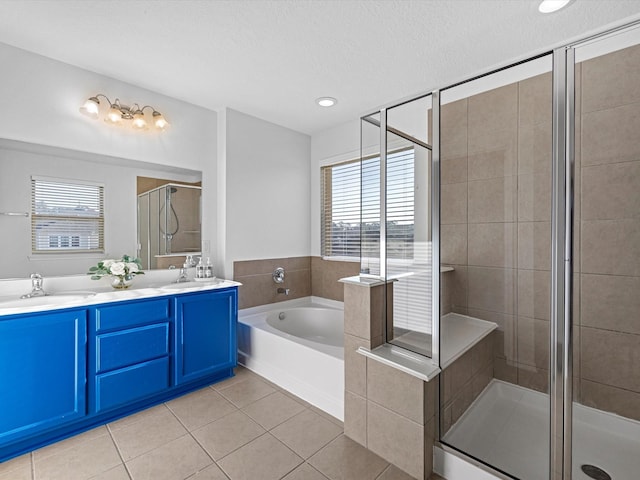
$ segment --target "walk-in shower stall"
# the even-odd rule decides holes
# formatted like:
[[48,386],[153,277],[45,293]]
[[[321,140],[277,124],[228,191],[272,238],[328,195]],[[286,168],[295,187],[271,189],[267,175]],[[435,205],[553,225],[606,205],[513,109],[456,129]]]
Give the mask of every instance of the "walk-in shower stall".
[[[640,465],[640,30],[634,25],[576,43],[362,117],[362,271],[394,280],[385,341],[432,359],[441,367],[437,440],[443,449],[476,462],[500,477],[523,479],[639,479]],[[473,348],[445,366],[449,315],[482,320],[496,326],[479,348]]]
[[196,253],[201,251],[201,187],[169,183],[138,195],[137,203],[138,247],[138,256],[141,260],[144,269],[151,269],[158,268],[158,259],[162,256]]

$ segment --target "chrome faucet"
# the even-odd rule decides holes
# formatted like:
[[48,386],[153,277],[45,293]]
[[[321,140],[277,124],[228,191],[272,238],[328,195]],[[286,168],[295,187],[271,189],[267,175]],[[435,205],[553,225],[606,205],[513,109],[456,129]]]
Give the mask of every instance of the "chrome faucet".
[[180,268],[179,273],[179,275],[175,283],[182,283],[187,282],[189,281],[188,274],[188,264],[186,263]]
[[28,294],[23,295],[19,298],[25,299],[39,296],[44,296],[49,295],[43,289],[43,278],[39,273],[35,273],[30,276],[32,283],[32,291]]
[[290,291],[290,289],[288,288],[279,287],[278,289],[277,287],[277,294],[280,294],[289,295]]

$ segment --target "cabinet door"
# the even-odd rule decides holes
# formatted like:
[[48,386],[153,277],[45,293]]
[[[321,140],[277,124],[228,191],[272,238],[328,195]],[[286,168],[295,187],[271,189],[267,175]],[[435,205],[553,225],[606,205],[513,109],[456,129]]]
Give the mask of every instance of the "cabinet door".
[[236,338],[237,306],[237,289],[223,290],[205,293],[188,295],[176,297],[176,346],[175,377],[176,385],[199,379],[223,370],[236,366],[237,351]]
[[86,365],[86,331],[87,315],[85,310],[54,313],[12,316],[5,319],[0,318],[0,443],[58,426],[85,415],[86,405],[85,397]]

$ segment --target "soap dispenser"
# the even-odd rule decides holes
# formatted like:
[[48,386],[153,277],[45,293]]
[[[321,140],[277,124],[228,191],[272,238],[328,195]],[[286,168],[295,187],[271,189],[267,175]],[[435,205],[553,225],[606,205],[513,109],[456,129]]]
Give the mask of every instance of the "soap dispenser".
[[205,277],[205,265],[204,265],[202,257],[201,256],[198,263],[196,266],[196,278],[199,279],[204,279]]
[[209,279],[213,279],[214,278],[213,271],[213,265],[212,265],[210,257],[209,258],[208,256],[207,261],[205,268],[205,277]]

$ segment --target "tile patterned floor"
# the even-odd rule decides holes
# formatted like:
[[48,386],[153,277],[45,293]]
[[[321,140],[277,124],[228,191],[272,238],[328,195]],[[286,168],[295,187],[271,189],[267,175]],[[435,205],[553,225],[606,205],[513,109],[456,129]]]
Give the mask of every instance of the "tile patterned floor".
[[342,422],[247,370],[239,367],[235,377],[125,418],[0,464],[0,480],[305,480],[410,480],[409,476],[344,436]]

